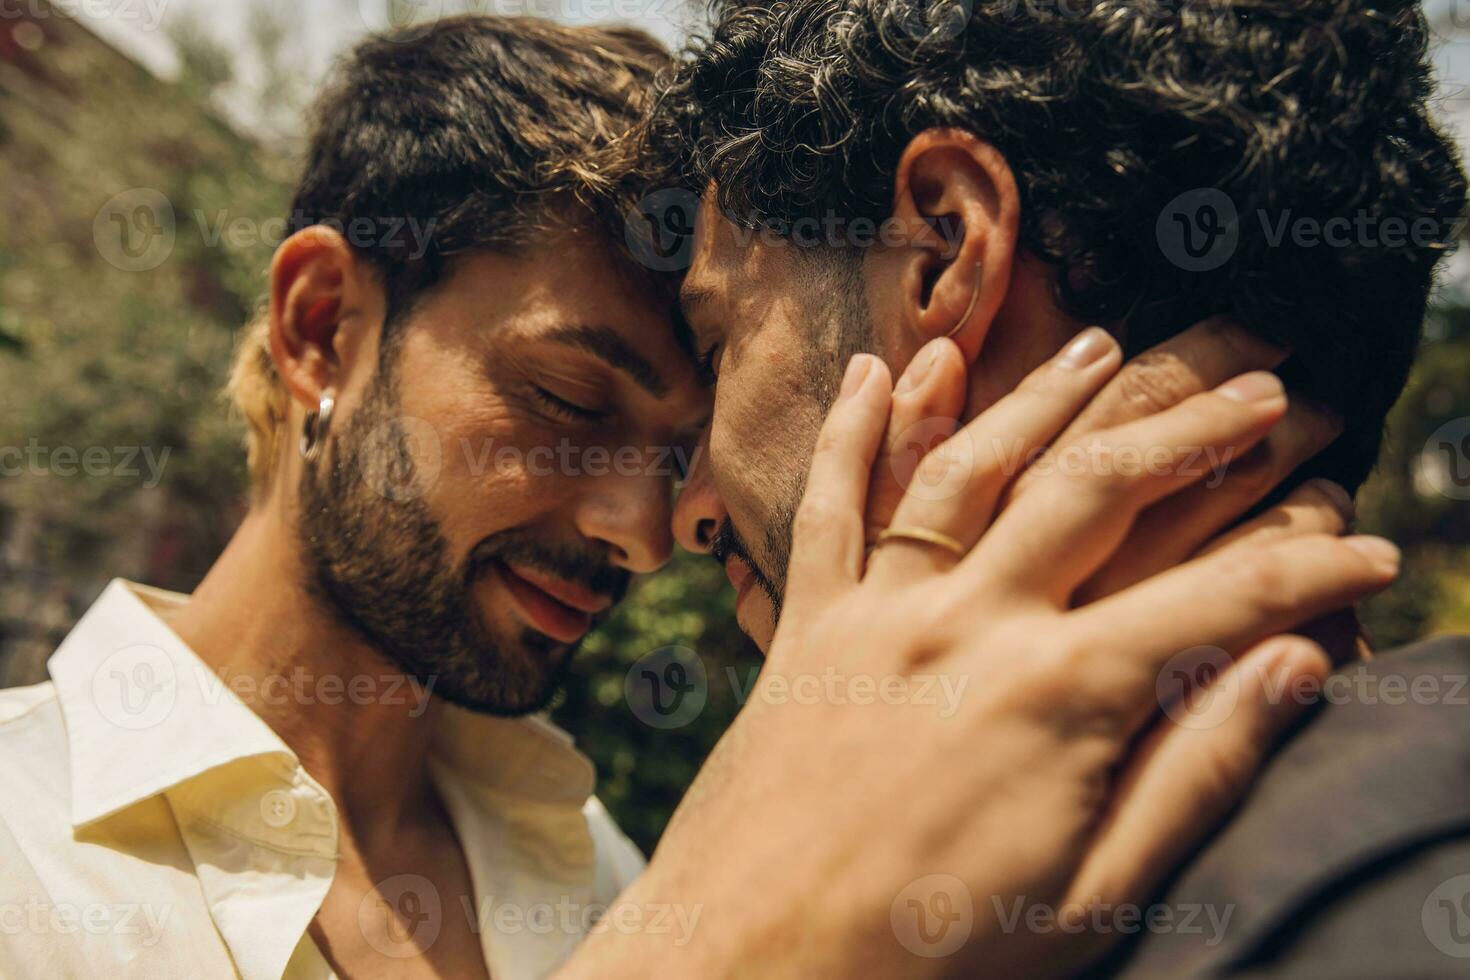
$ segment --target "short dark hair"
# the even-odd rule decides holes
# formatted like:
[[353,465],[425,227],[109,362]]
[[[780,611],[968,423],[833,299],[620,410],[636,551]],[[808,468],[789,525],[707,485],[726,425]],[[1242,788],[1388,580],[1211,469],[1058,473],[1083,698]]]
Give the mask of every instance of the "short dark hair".
[[535,231],[570,214],[619,232],[622,207],[617,176],[586,167],[589,157],[630,128],[638,118],[656,72],[668,64],[669,56],[654,38],[634,29],[571,27],[533,17],[469,16],[440,19],[427,30],[413,29],[368,38],[337,64],[313,109],[310,145],[289,221],[293,232],[313,224],[414,220],[433,229],[424,255],[408,234],[353,244],[384,273],[391,311],[442,276],[445,257],[471,249],[514,247]]
[[[695,193],[714,180],[722,209],[744,221],[784,227],[813,217],[880,221],[889,215],[896,164],[909,139],[926,128],[952,125],[977,133],[1005,155],[1021,189],[1023,246],[1056,266],[1058,303],[1080,319],[1123,322],[1134,353],[1210,315],[1225,313],[1295,352],[1285,371],[1294,388],[1333,407],[1347,422],[1343,438],[1310,469],[1356,487],[1376,460],[1386,414],[1400,394],[1418,347],[1434,267],[1456,236],[1466,191],[1457,153],[1429,117],[1428,31],[1418,3],[1339,0],[726,0],[717,4],[715,27],[666,82],[644,141],[658,161]],[[1168,248],[1159,222],[1175,204],[1221,191],[1239,215],[1234,251],[1218,267],[1192,269]],[[1321,221],[1366,215],[1382,236],[1316,248],[1279,235],[1281,218]],[[1409,241],[1386,242],[1395,227],[1420,229]]]
[[[655,74],[669,64],[669,55],[653,38],[635,29],[570,27],[531,17],[465,16],[441,19],[426,30],[416,28],[367,38],[336,64],[310,113],[310,134],[303,172],[287,220],[292,234],[317,224],[336,227],[381,276],[387,299],[386,330],[402,318],[416,297],[443,279],[452,256],[470,250],[515,248],[539,230],[574,225],[606,232],[615,246],[623,243],[622,218],[634,175],[599,154],[636,124],[643,113]],[[232,372],[230,394],[249,425],[250,471],[257,487],[268,479],[287,400],[269,353],[267,322],[261,317],[245,331]]]

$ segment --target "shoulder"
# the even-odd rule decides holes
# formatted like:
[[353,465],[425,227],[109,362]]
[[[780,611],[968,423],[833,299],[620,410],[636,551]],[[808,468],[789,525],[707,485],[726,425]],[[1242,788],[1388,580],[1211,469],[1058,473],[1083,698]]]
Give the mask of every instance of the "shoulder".
[[1332,974],[1355,976],[1462,976],[1470,950],[1470,725],[1470,637],[1443,636],[1338,669],[1323,686],[1316,711],[1274,755],[1238,812],[1176,876],[1160,900],[1178,922],[1192,908],[1212,914],[1198,919],[1224,923],[1217,935],[1172,933],[1145,936],[1129,954],[1120,976],[1278,977]]

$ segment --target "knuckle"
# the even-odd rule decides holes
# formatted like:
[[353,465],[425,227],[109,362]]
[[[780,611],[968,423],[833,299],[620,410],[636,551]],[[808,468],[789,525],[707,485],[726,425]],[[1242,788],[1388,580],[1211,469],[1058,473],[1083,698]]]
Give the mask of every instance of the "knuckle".
[[1028,690],[1050,695],[1041,702],[1049,706],[1046,710],[1056,710],[1055,691],[1063,683],[1076,695],[1068,697],[1075,716],[1074,720],[1090,730],[1112,730],[1113,714],[1115,707],[1113,672],[1109,666],[1100,662],[1095,644],[1067,638],[1053,638],[1047,641],[1045,650],[1030,658],[1023,670],[1029,673]]
[[899,669],[910,673],[928,667],[954,650],[961,641],[958,631],[963,617],[962,611],[952,602],[940,600],[917,604],[898,655]]
[[1309,515],[1301,521],[1312,529],[1335,536],[1341,536],[1351,528],[1351,515],[1344,510],[1339,500],[1320,486],[1311,483],[1299,490],[1295,504],[1298,510],[1305,510]]
[[1048,396],[1063,388],[1065,380],[1070,380],[1077,372],[1065,372],[1055,366],[1054,362],[1049,361],[1039,369],[1033,371],[1023,378],[1008,397],[1027,402]]
[[1126,411],[1135,416],[1153,415],[1176,405],[1197,391],[1198,387],[1185,364],[1171,355],[1155,352],[1141,355],[1124,368],[1116,379],[1118,395]]

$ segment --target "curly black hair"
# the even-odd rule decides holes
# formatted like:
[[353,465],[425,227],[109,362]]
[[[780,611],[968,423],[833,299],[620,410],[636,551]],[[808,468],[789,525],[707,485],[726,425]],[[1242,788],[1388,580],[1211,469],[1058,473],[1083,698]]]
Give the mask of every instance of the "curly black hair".
[[643,141],[662,179],[698,192],[714,181],[721,208],[739,220],[788,229],[801,219],[882,221],[890,212],[896,166],[909,139],[929,127],[957,126],[978,134],[1006,156],[1021,190],[1023,246],[1056,266],[1058,303],[1079,319],[1125,323],[1128,346],[1135,352],[1212,314],[1227,314],[1295,352],[1287,377],[1297,390],[1332,406],[1347,422],[1343,439],[1312,468],[1352,487],[1362,482],[1377,455],[1384,422],[1417,352],[1434,267],[1456,238],[1466,187],[1457,152],[1429,116],[1428,30],[1418,3],[1359,0],[725,0],[716,4],[714,26],[664,82]]

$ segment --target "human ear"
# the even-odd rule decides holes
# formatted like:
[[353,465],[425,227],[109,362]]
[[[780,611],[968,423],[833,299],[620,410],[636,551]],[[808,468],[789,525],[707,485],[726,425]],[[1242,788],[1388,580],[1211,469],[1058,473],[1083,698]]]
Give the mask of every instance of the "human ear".
[[353,359],[363,347],[376,283],[370,269],[339,232],[321,225],[299,231],[280,245],[274,257],[270,275],[270,351],[278,374],[293,399],[309,411],[316,409],[324,393],[340,389]]
[[911,140],[901,156],[895,178],[893,220],[905,234],[901,276],[904,319],[919,346],[937,337],[952,336],[970,361],[974,361],[1006,296],[1016,258],[1020,206],[1018,189],[1008,162],[994,147],[963,129],[928,129]]

